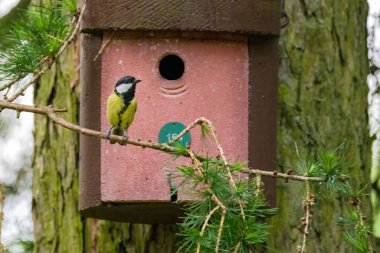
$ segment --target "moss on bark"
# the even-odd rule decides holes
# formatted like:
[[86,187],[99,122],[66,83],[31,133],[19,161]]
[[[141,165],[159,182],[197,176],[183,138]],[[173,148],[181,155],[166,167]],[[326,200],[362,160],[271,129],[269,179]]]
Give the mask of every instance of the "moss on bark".
[[[295,150],[295,143],[305,153],[316,157],[316,151],[322,149],[334,149],[344,142],[348,142],[347,161],[352,163],[351,174],[355,185],[362,187],[369,184],[371,150],[368,129],[367,106],[367,95],[368,91],[366,80],[368,69],[366,42],[366,28],[367,4],[365,0],[355,1],[301,1],[286,1],[286,11],[291,21],[283,31],[281,39],[281,57],[279,99],[278,163],[286,170],[286,166],[295,166],[298,160]],[[297,252],[296,246],[301,244],[300,230],[301,226],[300,218],[304,215],[300,200],[304,194],[304,186],[300,183],[285,183],[279,179],[277,187],[277,195],[279,214],[272,219],[273,228],[270,237],[269,248],[279,249],[272,252]],[[355,252],[342,241],[339,235],[341,230],[337,222],[347,204],[346,200],[335,196],[329,196],[325,199],[317,201],[308,243],[308,252]],[[363,204],[366,214],[370,215],[370,201],[366,198]]]

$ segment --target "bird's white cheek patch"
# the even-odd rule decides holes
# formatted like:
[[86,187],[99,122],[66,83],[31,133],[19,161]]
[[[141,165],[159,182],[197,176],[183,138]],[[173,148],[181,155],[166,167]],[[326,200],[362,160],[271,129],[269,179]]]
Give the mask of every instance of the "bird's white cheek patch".
[[117,92],[120,93],[124,93],[126,92],[132,87],[133,83],[123,83],[125,84],[121,84],[116,87]]

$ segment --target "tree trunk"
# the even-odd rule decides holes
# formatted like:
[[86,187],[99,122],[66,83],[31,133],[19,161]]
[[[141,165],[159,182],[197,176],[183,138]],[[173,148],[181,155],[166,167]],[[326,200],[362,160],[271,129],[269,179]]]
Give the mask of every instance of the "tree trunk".
[[[353,177],[360,187],[369,184],[370,141],[368,136],[367,115],[367,91],[366,80],[367,70],[366,33],[365,29],[367,9],[365,0],[351,1],[315,1],[302,0],[298,1],[286,1],[286,10],[290,18],[290,24],[284,30],[282,39],[280,82],[279,90],[280,96],[279,139],[279,164],[294,166],[297,160],[294,144],[307,153],[315,155],[317,148],[334,148],[347,141],[349,145],[346,158],[354,165],[352,169]],[[56,252],[63,253],[98,252],[102,253],[145,252],[169,253],[173,252],[175,240],[175,226],[155,226],[126,224],[81,218],[78,211],[78,135],[53,124],[43,116],[35,115],[35,150],[33,160],[34,177],[33,182],[33,213],[35,225],[35,253]],[[72,46],[60,58],[49,73],[41,79],[35,90],[35,104],[52,104],[57,108],[67,108],[69,112],[61,114],[67,121],[78,122],[79,86],[77,85],[78,47]],[[268,244],[268,249],[277,249],[273,252],[297,252],[296,246],[300,244],[300,219],[303,215],[301,204],[305,188],[299,183],[287,183],[279,179],[277,193],[279,212],[272,220],[273,227]],[[314,208],[314,215],[308,245],[308,252],[351,252],[339,237],[340,228],[335,221],[338,216],[342,215],[342,206],[347,204],[344,200],[333,197],[318,201]],[[369,202],[366,198],[363,204],[366,214],[370,215]]]
[[[349,145],[344,157],[352,165],[351,174],[355,188],[362,188],[370,184],[370,158],[371,154],[367,112],[367,95],[368,91],[366,80],[368,69],[366,34],[367,2],[363,0],[353,1],[336,1],[332,0],[320,1],[298,0],[300,1],[286,1],[286,11],[291,21],[283,31],[281,39],[281,65],[280,69],[279,102],[278,162],[285,172],[288,166],[296,167],[298,159],[296,154],[295,145],[305,153],[316,157],[316,152],[322,148],[332,150],[345,142]],[[297,245],[301,245],[301,223],[300,218],[304,215],[301,200],[305,193],[304,183],[287,183],[278,179],[277,186],[277,200],[279,212],[272,220],[272,228],[268,247],[280,250],[274,252],[297,252]],[[347,199],[337,198],[337,196],[326,196],[326,199],[318,199],[313,209],[315,214],[312,220],[312,226],[308,239],[308,252],[356,252],[347,246],[340,237],[341,228],[337,222],[337,218],[343,215],[343,210],[348,207]],[[370,205],[368,197],[364,196],[362,205],[366,215],[370,217]]]

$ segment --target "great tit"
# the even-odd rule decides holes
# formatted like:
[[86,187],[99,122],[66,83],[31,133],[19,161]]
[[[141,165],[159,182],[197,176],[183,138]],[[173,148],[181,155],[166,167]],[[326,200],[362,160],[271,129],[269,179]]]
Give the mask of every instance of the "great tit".
[[[107,100],[107,120],[111,126],[109,130],[104,134],[105,139],[109,139],[111,134],[123,136],[125,131],[124,140],[125,142],[128,138],[127,131],[129,127],[132,123],[137,109],[137,103],[135,98],[134,98],[136,86],[137,83],[141,82],[141,80],[137,80],[132,76],[125,76],[120,79],[116,82],[114,90]],[[110,141],[111,144],[115,143],[115,141]]]

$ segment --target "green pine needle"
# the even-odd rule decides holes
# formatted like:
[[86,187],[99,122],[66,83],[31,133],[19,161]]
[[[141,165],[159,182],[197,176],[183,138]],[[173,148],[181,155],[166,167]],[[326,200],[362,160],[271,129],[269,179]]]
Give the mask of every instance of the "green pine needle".
[[341,234],[342,238],[350,245],[357,250],[362,253],[367,253],[369,249],[369,236],[371,233],[369,226],[362,221],[358,210],[354,208],[350,208],[346,211],[344,216],[339,218],[339,222],[345,227],[346,231]]
[[[201,252],[215,252],[216,243],[218,234],[220,221],[222,216],[222,212],[219,208],[210,219],[203,236],[200,236],[200,231],[207,217],[213,209],[217,206],[211,197],[211,191],[226,206],[227,210],[221,240],[219,247],[219,252],[233,252],[235,247],[239,244],[240,248],[239,252],[249,252],[252,246],[258,244],[262,244],[266,241],[268,234],[268,225],[264,222],[266,217],[274,214],[277,210],[268,208],[265,200],[261,195],[257,194],[257,189],[245,178],[241,180],[236,180],[236,189],[230,186],[227,170],[231,167],[226,167],[223,162],[217,159],[209,159],[202,162],[202,175],[197,174],[195,169],[187,166],[179,166],[179,172],[181,177],[191,184],[189,188],[198,196],[199,201],[194,201],[185,205],[185,216],[182,223],[179,224],[179,231],[178,235],[181,239],[179,246],[178,252],[194,252],[199,244],[201,247]],[[241,211],[238,199],[244,204],[245,219],[242,218]],[[207,184],[211,189],[207,191],[202,191],[202,184]],[[230,166],[236,168],[241,168],[242,164]],[[237,175],[233,176],[237,179],[238,170],[231,170]]]
[[342,156],[339,154],[340,148],[333,151],[325,151],[319,152],[317,160],[311,158],[306,156],[303,156],[298,153],[300,159],[300,163],[297,169],[298,173],[304,175],[311,177],[321,177],[325,179],[323,183],[314,183],[313,185],[316,193],[323,196],[326,190],[331,193],[336,192],[340,192],[346,194],[351,193],[351,188],[348,181],[349,178],[347,174],[350,167],[344,160]]
[[77,9],[76,0],[63,0],[63,4],[66,9],[70,12],[74,14],[75,12],[76,14]]
[[4,46],[0,48],[0,58],[4,59],[4,63],[0,64],[0,74],[6,79],[12,79],[26,76],[28,74],[38,72],[46,64],[45,60],[49,57],[54,56],[59,50],[71,30],[69,23],[69,16],[63,14],[62,6],[59,3],[48,8],[37,6],[32,6],[23,12],[22,17],[13,24],[9,34],[7,36],[9,41],[8,46]]

